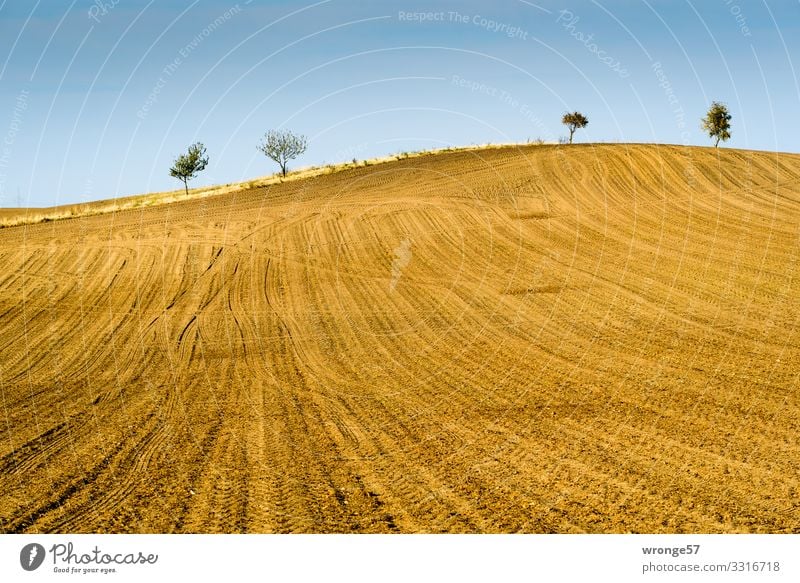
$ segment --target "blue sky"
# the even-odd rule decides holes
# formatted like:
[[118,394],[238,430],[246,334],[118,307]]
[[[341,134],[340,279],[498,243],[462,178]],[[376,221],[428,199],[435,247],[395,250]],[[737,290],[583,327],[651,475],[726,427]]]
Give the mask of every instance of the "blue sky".
[[709,144],[698,123],[712,99],[727,103],[733,116],[733,136],[726,147],[800,152],[800,63],[791,59],[800,53],[800,2],[735,0],[473,1],[239,0],[69,0],[0,0],[0,206],[44,206],[179,188],[181,184],[167,174],[173,159],[195,140],[207,144],[211,164],[190,186],[238,181],[277,170],[255,147],[268,128],[287,128],[309,136],[309,151],[293,165],[300,166],[376,156],[399,151],[475,143],[557,139],[567,133],[559,119],[566,110],[581,110],[591,121],[576,140]]

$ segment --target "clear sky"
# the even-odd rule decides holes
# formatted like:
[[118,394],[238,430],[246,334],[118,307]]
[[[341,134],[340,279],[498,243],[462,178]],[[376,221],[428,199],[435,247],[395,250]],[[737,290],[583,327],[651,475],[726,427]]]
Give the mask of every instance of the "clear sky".
[[238,181],[270,173],[278,168],[255,148],[266,129],[287,128],[309,136],[309,149],[294,166],[367,158],[399,151],[475,143],[557,139],[567,133],[559,119],[566,110],[581,110],[591,121],[576,140],[710,144],[698,125],[711,100],[725,101],[733,116],[733,135],[726,147],[800,152],[800,3],[796,0],[537,0],[460,1],[254,0],[0,0],[0,206],[44,206],[179,188],[181,184],[167,174],[172,160],[196,140],[206,143],[211,164],[190,186]]

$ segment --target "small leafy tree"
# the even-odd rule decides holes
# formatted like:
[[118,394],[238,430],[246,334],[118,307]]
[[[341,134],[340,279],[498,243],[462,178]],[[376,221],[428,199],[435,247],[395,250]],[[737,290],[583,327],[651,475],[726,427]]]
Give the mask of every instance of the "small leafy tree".
[[192,179],[201,171],[205,169],[209,161],[205,147],[202,143],[198,142],[189,146],[187,154],[181,155],[176,158],[173,165],[170,169],[170,176],[177,178],[184,183],[186,194],[188,197],[188,180]]
[[573,134],[577,129],[586,127],[590,121],[581,113],[576,111],[571,113],[565,113],[562,118],[562,123],[566,125],[570,131],[569,142],[571,145],[573,141]]
[[711,138],[715,138],[715,147],[718,147],[719,142],[728,140],[731,136],[731,126],[730,121],[732,118],[725,104],[714,101],[711,105],[706,115],[702,120],[702,128]]
[[283,177],[285,177],[287,172],[287,165],[288,161],[296,158],[305,152],[307,148],[307,140],[305,136],[295,134],[287,130],[271,130],[266,133],[262,142],[256,149],[262,152],[268,157],[280,165]]

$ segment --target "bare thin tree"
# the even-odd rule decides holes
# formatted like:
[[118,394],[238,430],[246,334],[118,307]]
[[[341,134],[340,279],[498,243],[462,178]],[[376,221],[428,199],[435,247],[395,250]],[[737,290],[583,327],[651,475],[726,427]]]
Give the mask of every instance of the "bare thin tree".
[[296,134],[287,130],[271,130],[266,133],[262,142],[256,149],[262,152],[268,157],[280,165],[283,177],[286,177],[288,161],[296,158],[305,152],[307,148],[307,140],[305,136]]

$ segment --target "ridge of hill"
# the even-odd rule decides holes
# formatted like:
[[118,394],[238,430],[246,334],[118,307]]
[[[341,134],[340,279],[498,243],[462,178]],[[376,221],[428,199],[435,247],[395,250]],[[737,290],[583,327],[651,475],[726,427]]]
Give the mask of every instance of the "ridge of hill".
[[248,190],[279,184],[289,181],[303,180],[362,166],[366,167],[393,161],[452,152],[480,150],[524,146],[521,144],[483,144],[408,152],[399,152],[395,154],[360,160],[354,158],[351,162],[331,163],[294,169],[283,177],[280,172],[244,181],[190,188],[187,195],[183,189],[122,196],[109,199],[64,204],[50,207],[26,208],[0,208],[0,228],[86,217],[101,214],[110,214],[125,210],[139,209]]

